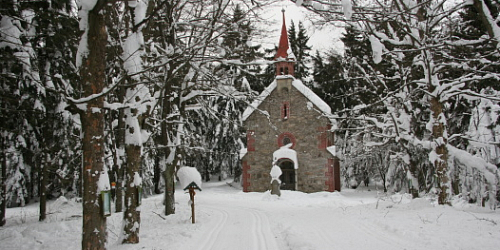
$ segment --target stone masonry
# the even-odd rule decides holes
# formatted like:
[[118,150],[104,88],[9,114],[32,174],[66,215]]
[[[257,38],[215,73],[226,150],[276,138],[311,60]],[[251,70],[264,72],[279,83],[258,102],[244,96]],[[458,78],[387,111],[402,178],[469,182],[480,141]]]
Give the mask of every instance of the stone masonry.
[[[332,159],[335,158],[326,149],[327,145],[333,143],[333,135],[329,130],[331,121],[323,115],[313,103],[294,87],[290,84],[293,78],[288,79],[277,79],[277,86],[258,107],[244,122],[244,126],[247,130],[247,154],[242,158],[243,166],[244,191],[262,192],[270,189],[271,178],[269,174],[272,167],[273,153],[283,145],[283,138],[288,136],[293,144],[292,148],[297,152],[298,164],[298,169],[295,170],[296,190],[304,192],[334,191],[333,178],[329,178],[333,173]],[[287,115],[285,118],[283,112],[284,105],[288,105]],[[263,111],[267,111],[268,117]]]

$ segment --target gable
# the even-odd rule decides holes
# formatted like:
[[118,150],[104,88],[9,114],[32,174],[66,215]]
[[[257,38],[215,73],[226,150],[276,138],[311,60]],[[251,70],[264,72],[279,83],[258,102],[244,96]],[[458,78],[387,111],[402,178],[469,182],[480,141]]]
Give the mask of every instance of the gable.
[[[292,82],[292,86],[297,90],[310,102],[324,115],[328,117],[332,117],[331,109],[328,104],[324,101],[310,89],[302,83],[302,81],[298,79],[294,79]],[[259,109],[259,107],[264,100],[268,98],[271,93],[276,89],[278,81],[274,80],[245,110],[242,116],[242,120],[245,121],[252,115],[254,111]],[[280,79],[280,76],[276,77]],[[288,75],[284,77],[289,77]],[[266,112],[265,110],[261,112]]]

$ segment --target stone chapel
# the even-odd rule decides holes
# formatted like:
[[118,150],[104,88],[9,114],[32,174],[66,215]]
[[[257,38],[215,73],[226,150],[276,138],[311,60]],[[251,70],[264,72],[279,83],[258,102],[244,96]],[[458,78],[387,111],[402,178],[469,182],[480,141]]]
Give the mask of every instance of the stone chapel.
[[285,14],[283,9],[283,21],[278,49],[275,56],[276,78],[253,102],[243,113],[243,125],[246,130],[246,148],[242,150],[242,183],[244,192],[262,192],[270,190],[271,180],[270,172],[273,164],[281,168],[282,173],[280,177],[282,190],[295,190],[307,193],[325,191],[340,191],[340,173],[339,160],[336,155],[334,143],[334,124],[329,106],[299,80],[294,78],[295,57],[289,46],[288,36],[285,21]]

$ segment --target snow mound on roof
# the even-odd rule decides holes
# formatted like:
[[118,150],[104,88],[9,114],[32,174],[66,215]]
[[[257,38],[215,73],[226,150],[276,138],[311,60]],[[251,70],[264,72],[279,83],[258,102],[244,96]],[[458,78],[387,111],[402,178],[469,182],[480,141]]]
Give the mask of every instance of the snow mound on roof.
[[283,159],[287,159],[291,160],[294,164],[294,168],[297,169],[298,169],[298,160],[296,151],[290,148],[292,145],[293,144],[289,144],[284,146],[274,152],[273,155],[273,166],[278,160]]
[[201,174],[200,174],[196,168],[192,167],[185,166],[181,168],[177,171],[177,175],[180,181],[181,185],[183,189],[193,182],[195,182],[198,187],[201,188],[202,182]]

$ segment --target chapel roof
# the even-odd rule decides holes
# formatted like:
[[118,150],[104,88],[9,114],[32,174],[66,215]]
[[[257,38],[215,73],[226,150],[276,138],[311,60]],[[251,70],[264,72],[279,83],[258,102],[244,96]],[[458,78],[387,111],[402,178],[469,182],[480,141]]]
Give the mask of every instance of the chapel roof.
[[[295,78],[292,82],[292,86],[305,96],[314,106],[318,108],[318,110],[322,113],[327,116],[331,116],[331,109],[327,103],[325,102],[309,88],[303,84],[301,80]],[[277,82],[275,79],[251,104],[251,105],[247,107],[242,116],[242,120],[246,121],[248,118],[260,105],[277,87]],[[280,76],[276,77],[280,79]],[[289,77],[288,75],[283,77]]]

